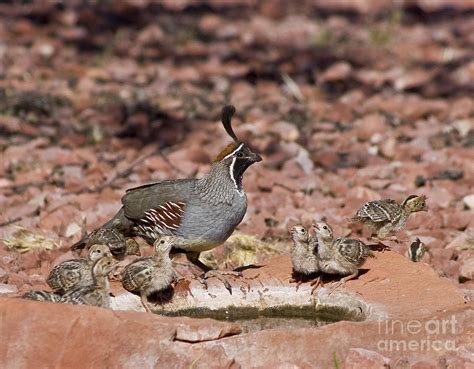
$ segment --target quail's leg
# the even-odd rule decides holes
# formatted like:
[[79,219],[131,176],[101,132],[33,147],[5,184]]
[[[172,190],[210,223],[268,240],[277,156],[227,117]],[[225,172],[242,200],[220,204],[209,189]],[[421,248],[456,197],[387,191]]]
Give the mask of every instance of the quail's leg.
[[140,296],[141,302],[146,311],[146,312],[151,313],[151,311],[148,305],[147,296],[143,293],[141,293]]
[[344,286],[347,281],[357,277],[359,272],[359,271],[354,272],[354,273],[343,278],[338,282],[336,282],[334,286],[331,287],[329,294],[330,294],[336,289],[342,286]]
[[224,277],[224,275],[242,276],[241,272],[231,271],[221,271],[213,270],[199,260],[199,253],[187,253],[186,255],[187,259],[202,270],[204,271],[204,274],[196,278],[207,287],[207,284],[205,280],[211,277],[215,277],[224,284],[225,288],[232,294],[232,289],[230,284]]
[[317,286],[318,288],[321,284],[322,286],[321,277],[316,277],[318,278],[313,279],[313,281],[311,281],[310,286],[314,288],[311,289],[311,296],[317,288]]
[[302,283],[306,282],[306,279],[304,275],[300,273],[293,271],[291,279],[290,278],[289,283],[296,283],[296,290],[297,292],[299,288]]
[[293,277],[289,280],[289,283],[296,283],[296,290],[297,292],[299,288],[302,283],[304,282],[303,279],[297,279]]

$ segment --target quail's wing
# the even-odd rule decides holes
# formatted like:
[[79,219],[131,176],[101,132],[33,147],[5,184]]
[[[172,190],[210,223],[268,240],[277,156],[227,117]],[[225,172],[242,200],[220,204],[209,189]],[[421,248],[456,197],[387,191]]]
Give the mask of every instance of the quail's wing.
[[349,262],[354,264],[358,264],[365,260],[367,257],[372,256],[372,253],[368,247],[364,243],[360,241],[355,239],[337,238],[334,242],[340,254],[343,258]]
[[52,291],[66,290],[70,288],[80,281],[83,271],[87,268],[89,264],[86,259],[71,259],[64,262],[55,266],[51,271],[49,275],[47,280],[47,284],[54,290]]
[[362,208],[358,210],[356,216],[362,218],[367,218],[374,222],[392,221],[397,218],[401,216],[401,208],[399,204],[395,201],[391,199],[385,199],[383,200],[378,200],[369,202],[365,204]]
[[137,292],[151,281],[153,276],[153,260],[151,257],[147,257],[136,260],[125,267],[122,273],[122,283],[124,288],[128,291],[133,292]]
[[136,220],[144,226],[157,227],[164,233],[168,230],[174,230],[179,228],[188,197],[193,191],[193,184],[196,179],[182,179],[180,180],[168,181],[136,187],[128,190],[122,199],[125,216],[130,219]]

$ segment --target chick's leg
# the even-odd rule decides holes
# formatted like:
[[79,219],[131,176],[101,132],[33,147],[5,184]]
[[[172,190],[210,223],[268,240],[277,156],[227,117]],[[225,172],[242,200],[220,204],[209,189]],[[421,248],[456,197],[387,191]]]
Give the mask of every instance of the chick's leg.
[[146,312],[151,313],[151,311],[148,305],[147,297],[143,291],[140,295],[141,302],[146,311]]
[[357,269],[357,271],[343,278],[338,282],[336,282],[334,286],[331,287],[329,294],[331,294],[335,290],[340,287],[345,285],[346,282],[358,276],[359,271]]

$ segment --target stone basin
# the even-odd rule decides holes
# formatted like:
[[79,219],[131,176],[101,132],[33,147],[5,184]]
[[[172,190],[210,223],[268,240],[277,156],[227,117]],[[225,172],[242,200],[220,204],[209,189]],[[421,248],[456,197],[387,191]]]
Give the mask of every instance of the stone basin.
[[[385,251],[367,263],[360,277],[347,283],[345,287],[329,294],[329,283],[312,296],[308,284],[302,284],[297,292],[295,285],[288,282],[291,274],[291,265],[288,256],[275,257],[262,267],[245,270],[242,278],[230,279],[233,289],[232,296],[216,279],[211,279],[207,290],[197,281],[179,282],[172,300],[161,307],[154,308],[157,313],[179,314],[191,309],[202,308],[218,310],[236,304],[264,309],[291,304],[311,305],[316,310],[322,307],[338,307],[359,313],[357,321],[342,321],[316,328],[283,328],[244,333],[239,324],[214,320],[183,317],[170,317],[133,311],[120,310],[142,310],[138,297],[115,288],[114,310],[27,301],[13,297],[0,298],[0,368],[60,367],[77,368],[103,368],[108,367],[131,368],[313,368],[371,368],[396,367],[436,368],[442,366],[452,368],[467,368],[473,357],[473,341],[474,321],[473,304],[466,304],[460,290],[446,278],[439,277],[427,264],[413,263],[396,253]],[[448,323],[447,330],[440,330],[443,322]],[[441,342],[441,346],[432,346],[433,341]],[[390,346],[394,341],[398,345],[394,348]]]
[[[176,286],[173,297],[170,302],[155,306],[154,311],[160,314],[173,315],[185,315],[197,310],[223,311],[238,307],[264,309],[276,309],[290,306],[297,307],[313,307],[315,313],[333,308],[345,310],[350,319],[355,321],[403,318],[407,316],[425,316],[445,308],[464,303],[463,294],[449,279],[439,277],[429,265],[422,263],[414,263],[398,253],[387,251],[376,253],[376,258],[367,260],[358,278],[347,282],[345,287],[330,291],[331,281],[324,279],[327,283],[311,294],[312,287],[307,283],[301,284],[297,291],[295,283],[289,283],[292,270],[290,257],[284,255],[273,258],[265,265],[252,267],[244,270],[242,278],[227,277],[233,289],[231,294],[225,289],[222,283],[215,278],[209,279],[207,288],[196,280],[182,280]],[[143,311],[139,297],[120,289],[114,292],[113,309]]]

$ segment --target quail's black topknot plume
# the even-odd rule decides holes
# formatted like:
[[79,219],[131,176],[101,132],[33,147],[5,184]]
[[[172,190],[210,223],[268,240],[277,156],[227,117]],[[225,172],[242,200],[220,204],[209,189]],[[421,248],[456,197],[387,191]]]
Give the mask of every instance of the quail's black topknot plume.
[[233,138],[235,142],[239,142],[232,128],[231,123],[232,116],[235,114],[236,110],[234,106],[230,105],[227,105],[223,107],[222,112],[221,119],[224,127],[229,136]]

